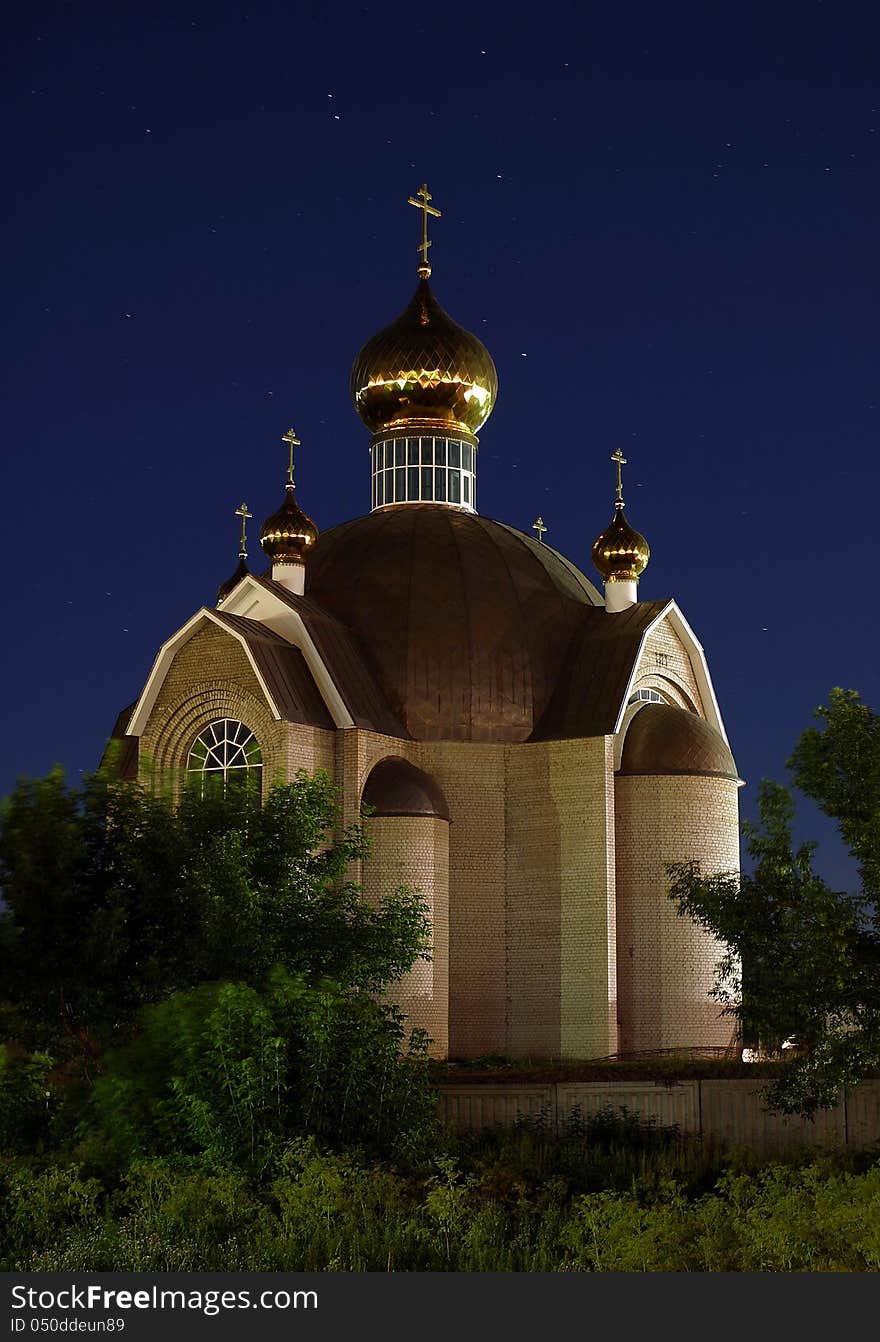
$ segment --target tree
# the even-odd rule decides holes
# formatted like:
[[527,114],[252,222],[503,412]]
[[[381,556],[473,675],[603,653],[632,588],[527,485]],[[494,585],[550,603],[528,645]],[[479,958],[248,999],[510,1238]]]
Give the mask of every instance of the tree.
[[823,724],[822,729],[810,728],[802,735],[788,763],[798,788],[815,801],[827,815],[837,821],[841,835],[857,862],[864,896],[874,902],[880,897],[880,717],[862,702],[857,692],[836,688],[831,691],[828,704],[817,709],[815,715]]
[[714,994],[740,1020],[745,1034],[756,1034],[766,1046],[777,1048],[793,1035],[802,1051],[767,1092],[772,1108],[808,1114],[837,1102],[843,1084],[857,1082],[870,1068],[880,1065],[880,951],[875,906],[880,865],[880,721],[853,691],[833,690],[828,704],[816,711],[825,728],[808,730],[801,738],[789,763],[798,786],[838,821],[842,836],[859,864],[862,887],[856,895],[834,891],[812,870],[813,843],[793,847],[794,802],[786,788],[764,780],[758,794],[759,825],[744,824],[744,835],[754,868],[751,874],[703,876],[695,864],[672,864],[668,869],[671,881],[670,895],[682,915],[693,917],[727,945],[728,951],[718,966]]
[[340,831],[335,790],[326,773],[299,774],[293,783],[272,787],[263,801],[245,789],[201,797],[186,791],[179,802],[101,772],[72,789],[57,770],[44,779],[21,781],[0,812],[0,885],[7,908],[0,914],[0,992],[6,1003],[7,1030],[28,1047],[73,1052],[86,1061],[125,1036],[141,1007],[209,981],[230,980],[260,988],[276,963],[314,983],[326,977],[345,990],[377,993],[428,953],[430,926],[422,901],[415,891],[401,889],[374,908],[346,876],[350,862],[365,853],[365,837],[358,826]]

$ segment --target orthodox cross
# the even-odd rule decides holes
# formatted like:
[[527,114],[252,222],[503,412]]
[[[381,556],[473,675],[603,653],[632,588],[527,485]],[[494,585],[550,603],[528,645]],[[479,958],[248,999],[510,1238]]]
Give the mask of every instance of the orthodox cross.
[[246,503],[243,503],[235,510],[235,514],[241,518],[241,532],[239,557],[243,559],[247,558],[246,539],[246,523],[252,516],[247,507]]
[[616,463],[617,469],[617,488],[616,498],[618,503],[623,504],[622,473],[621,467],[627,463],[627,459],[623,455],[619,447],[611,456],[611,460]]
[[543,535],[548,529],[544,524],[542,516],[539,515],[536,519],[531,528],[536,532],[539,543],[543,544]]
[[283,435],[281,441],[287,443],[289,448],[289,456],[287,476],[287,485],[292,488],[294,484],[294,447],[301,445],[301,441],[296,438],[294,429],[290,427],[287,432]]
[[428,261],[428,249],[432,245],[428,237],[428,215],[435,217],[441,217],[441,211],[429,204],[432,197],[425,182],[419,189],[415,196],[408,197],[408,203],[422,210],[422,240],[417,250],[421,252],[422,256],[419,272],[425,278],[430,274],[430,267]]

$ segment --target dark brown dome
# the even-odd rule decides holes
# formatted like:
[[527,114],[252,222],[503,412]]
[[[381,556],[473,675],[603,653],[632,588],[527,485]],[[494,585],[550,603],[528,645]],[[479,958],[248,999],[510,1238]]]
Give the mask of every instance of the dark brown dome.
[[738,776],[732,753],[720,733],[695,714],[671,705],[649,703],[637,712],[626,733],[620,769],[622,775],[667,775],[674,774],[719,776],[736,780]]
[[439,786],[430,776],[402,758],[392,757],[379,762],[371,772],[364,788],[362,802],[374,810],[375,816],[432,816],[446,820],[450,819],[447,803]]
[[573,634],[588,608],[602,603],[598,593],[581,572],[549,547],[501,523],[441,505],[413,504],[374,513],[326,531],[317,542],[307,570],[307,593],[352,629],[390,705],[416,740],[524,741],[530,736],[551,696]]

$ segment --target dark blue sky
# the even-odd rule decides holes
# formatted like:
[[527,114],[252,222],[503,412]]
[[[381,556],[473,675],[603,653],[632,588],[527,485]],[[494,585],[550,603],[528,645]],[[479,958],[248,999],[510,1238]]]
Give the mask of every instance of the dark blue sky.
[[[789,749],[833,684],[853,687],[880,708],[874,567],[879,403],[877,306],[880,230],[880,13],[870,3],[482,5],[471,10],[346,4],[209,4],[14,4],[3,75],[6,139],[3,504],[6,563],[0,790],[59,761],[74,775],[95,765],[117,711],[138,693],[159,644],[213,593],[237,561],[236,505],[246,498],[258,522],[281,501],[286,426],[299,430],[298,497],[322,528],[369,510],[368,439],[349,402],[348,371],[361,343],[405,306],[414,286],[419,219],[405,198],[426,179],[444,216],[433,228],[433,287],[444,308],[488,343],[500,375],[499,405],[480,436],[479,511],[527,529],[540,510],[552,542],[589,573],[591,542],[611,518],[614,448],[626,452],[628,515],[653,547],[642,596],[675,596],[704,644],[751,811],[759,778],[782,777]],[[832,846],[821,861],[841,881],[846,870]],[[804,829],[829,835],[808,810]]]

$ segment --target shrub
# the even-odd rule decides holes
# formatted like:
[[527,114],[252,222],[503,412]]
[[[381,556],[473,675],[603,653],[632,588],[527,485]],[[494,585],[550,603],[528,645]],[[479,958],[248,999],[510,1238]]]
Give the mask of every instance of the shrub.
[[0,1149],[9,1152],[19,1152],[40,1144],[48,1133],[50,1122],[49,1102],[51,1097],[48,1078],[54,1062],[49,1055],[41,1052],[14,1057],[6,1045],[0,1044]]
[[107,1073],[94,1084],[95,1110],[113,1145],[128,1158],[180,1152],[198,1157],[206,1168],[236,1167],[258,1173],[274,1164],[284,1143],[295,1134],[313,1133],[334,1147],[355,1143],[377,1153],[417,1152],[436,1131],[435,1101],[428,1087],[425,1037],[414,1032],[406,1041],[400,1012],[361,993],[327,981],[315,987],[277,967],[265,992],[235,982],[206,985],[143,1011],[141,1032],[131,1044],[108,1056]]

